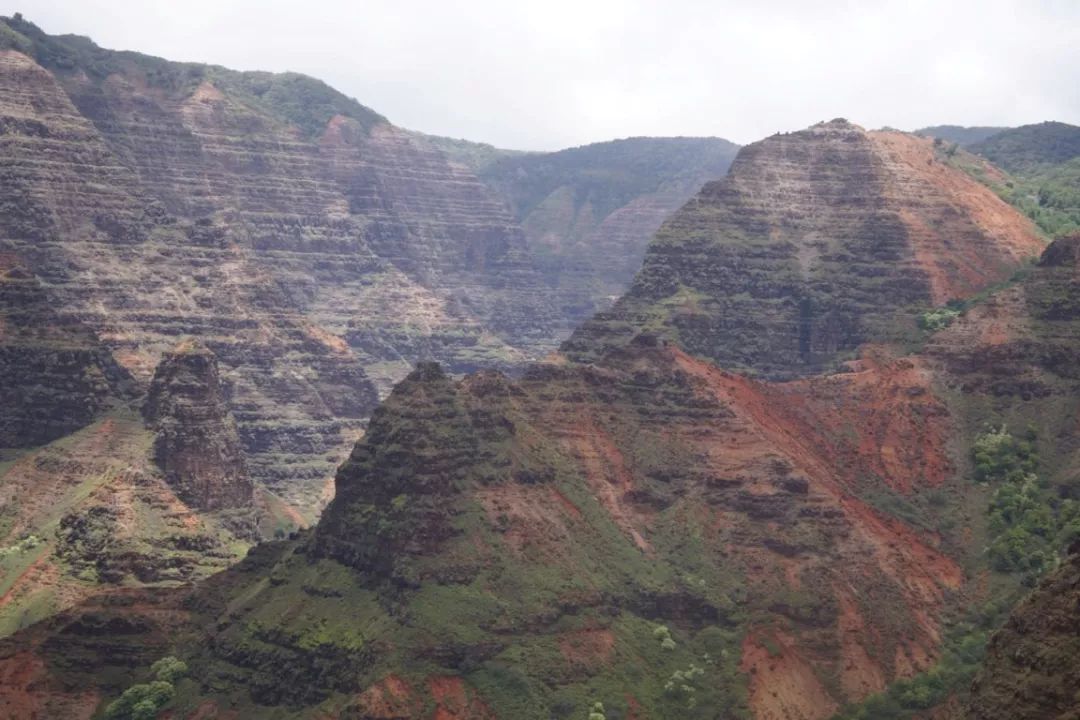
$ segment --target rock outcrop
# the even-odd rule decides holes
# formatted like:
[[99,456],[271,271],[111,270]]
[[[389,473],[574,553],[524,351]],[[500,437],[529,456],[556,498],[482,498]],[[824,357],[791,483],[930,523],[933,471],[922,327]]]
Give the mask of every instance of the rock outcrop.
[[[155,436],[134,413],[116,409],[86,427],[45,446],[20,453],[0,466],[0,637],[69,608],[91,596],[125,586],[171,586],[191,582],[223,570],[239,560],[255,540],[255,510],[239,508],[213,512],[197,509],[182,501],[152,459]],[[270,534],[275,527],[289,527],[286,517],[273,517],[273,508],[262,509]],[[0,682],[0,697],[5,695],[6,686]]]
[[189,506],[197,510],[214,511],[224,509],[249,508],[253,507],[253,486],[246,467],[234,419],[229,411],[219,378],[216,358],[210,350],[193,341],[188,341],[164,354],[155,372],[143,410],[144,419],[155,434],[153,452],[154,460],[179,498]]
[[1006,624],[990,641],[985,666],[973,684],[971,701],[963,717],[969,720],[995,720],[1008,717],[1012,720],[1069,720],[1080,716],[1080,664],[1075,660],[1080,652],[1080,552],[1073,552],[1059,569],[1046,578],[1035,591],[1015,608]]
[[746,370],[781,379],[829,370],[863,343],[910,336],[917,312],[969,295],[1009,276],[1022,261],[1039,255],[1044,245],[1033,225],[975,180],[937,159],[933,141],[895,132],[869,132],[840,119],[797,132],[774,136],[742,148],[727,177],[708,186],[661,227],[629,292],[611,310],[584,324],[564,346],[573,358],[590,359],[607,347],[625,343],[643,327],[659,330],[691,352],[727,368]]

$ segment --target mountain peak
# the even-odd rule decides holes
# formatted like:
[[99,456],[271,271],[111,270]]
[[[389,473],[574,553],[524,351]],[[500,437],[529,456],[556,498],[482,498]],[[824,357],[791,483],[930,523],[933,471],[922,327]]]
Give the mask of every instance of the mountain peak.
[[572,358],[589,359],[647,327],[661,330],[684,349],[728,367],[782,378],[820,372],[863,343],[901,338],[915,330],[915,315],[925,309],[971,295],[1009,276],[1023,261],[1040,253],[1044,245],[1032,223],[977,181],[944,162],[930,140],[894,131],[867,131],[845,120],[835,120],[789,134],[775,135],[741,149],[727,177],[711,184],[667,221],[655,237],[632,287],[613,309],[584,324],[564,346]]

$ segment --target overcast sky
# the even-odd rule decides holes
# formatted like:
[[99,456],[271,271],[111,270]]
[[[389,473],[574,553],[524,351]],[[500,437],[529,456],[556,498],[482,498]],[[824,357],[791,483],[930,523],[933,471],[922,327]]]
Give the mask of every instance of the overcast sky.
[[294,70],[318,77],[407,128],[523,149],[553,149],[632,135],[717,135],[741,143],[842,115],[867,127],[891,126],[906,129],[941,123],[1011,125],[1054,119],[1080,124],[1080,0],[916,0],[847,2],[816,0],[540,0],[431,1],[395,0],[0,0],[4,15],[18,11],[48,32],[86,34],[105,47],[140,51],[173,59],[210,62],[239,69]]

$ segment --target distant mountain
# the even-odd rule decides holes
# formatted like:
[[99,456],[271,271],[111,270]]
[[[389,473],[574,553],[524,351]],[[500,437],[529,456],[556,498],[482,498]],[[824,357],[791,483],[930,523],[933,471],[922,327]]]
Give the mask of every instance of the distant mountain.
[[940,125],[927,127],[914,131],[914,134],[925,137],[939,138],[944,141],[954,143],[964,147],[980,142],[1008,129],[1007,127],[979,126]]
[[998,166],[1012,173],[1027,173],[1041,166],[1062,164],[1080,156],[1080,127],[1060,122],[1045,122],[1006,130],[969,146],[970,150],[985,157]]
[[561,313],[578,321],[605,307],[625,290],[641,263],[649,239],[667,217],[692,197],[705,183],[725,176],[739,146],[718,138],[629,138],[549,153],[506,155],[493,159],[477,171],[481,179],[505,198],[524,230],[547,281],[559,290]]

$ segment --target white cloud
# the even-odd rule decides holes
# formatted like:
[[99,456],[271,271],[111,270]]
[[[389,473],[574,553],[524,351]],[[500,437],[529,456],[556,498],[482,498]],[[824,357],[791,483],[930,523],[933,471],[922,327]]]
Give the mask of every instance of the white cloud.
[[1072,0],[837,1],[757,0],[725,2],[690,0],[547,0],[543,2],[379,0],[184,0],[32,0],[30,4],[0,0],[5,15],[19,10],[48,32],[86,34],[105,47],[137,50],[174,59],[212,62],[240,69],[295,70],[319,77],[406,127],[518,148],[550,149],[628,135],[719,135],[742,143],[841,115],[867,126],[915,127],[941,123],[1009,125],[1053,119],[1080,123],[1080,4]]

